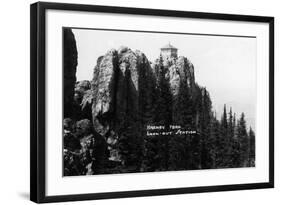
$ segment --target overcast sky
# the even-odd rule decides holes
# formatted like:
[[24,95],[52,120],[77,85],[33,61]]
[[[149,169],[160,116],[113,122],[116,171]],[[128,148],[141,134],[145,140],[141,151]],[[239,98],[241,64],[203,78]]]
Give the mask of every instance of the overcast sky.
[[93,69],[99,56],[104,55],[109,49],[113,48],[117,49],[121,46],[127,46],[133,50],[137,49],[143,52],[152,63],[160,55],[160,48],[169,42],[174,46],[178,48],[178,55],[187,57],[193,63],[195,70],[195,79],[198,84],[206,87],[210,93],[214,108],[220,116],[224,102],[228,107],[232,106],[234,111],[238,113],[245,112],[248,119],[248,124],[255,128],[254,123],[256,103],[256,38],[238,37],[211,36],[201,35],[172,34],[114,31],[88,30],[84,29],[73,29],[77,44],[78,54],[77,80],[90,80],[93,76]]

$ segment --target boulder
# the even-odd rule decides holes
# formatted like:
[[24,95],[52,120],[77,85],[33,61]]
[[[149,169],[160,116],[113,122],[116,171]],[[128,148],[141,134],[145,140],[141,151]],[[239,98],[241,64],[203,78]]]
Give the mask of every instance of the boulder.
[[66,118],[63,120],[63,124],[64,130],[67,130],[69,132],[74,132],[75,130],[75,123],[72,119],[68,118]]
[[86,119],[83,119],[77,122],[76,123],[76,129],[75,133],[77,137],[82,138],[82,137],[90,135],[93,131],[92,122],[90,120]]

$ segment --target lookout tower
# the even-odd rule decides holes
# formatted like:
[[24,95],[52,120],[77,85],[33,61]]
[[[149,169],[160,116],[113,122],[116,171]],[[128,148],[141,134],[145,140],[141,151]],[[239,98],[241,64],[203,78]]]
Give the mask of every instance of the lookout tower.
[[164,60],[165,59],[172,57],[176,58],[177,56],[177,51],[178,49],[170,44],[170,41],[169,43],[161,48],[161,54]]

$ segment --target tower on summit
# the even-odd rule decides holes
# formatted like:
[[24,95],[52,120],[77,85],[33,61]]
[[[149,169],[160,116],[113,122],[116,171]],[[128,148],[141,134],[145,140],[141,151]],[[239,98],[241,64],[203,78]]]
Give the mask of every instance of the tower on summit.
[[163,58],[164,59],[172,57],[176,57],[175,58],[177,57],[177,53],[178,49],[170,44],[170,41],[167,45],[163,46],[160,50],[161,50],[161,54]]

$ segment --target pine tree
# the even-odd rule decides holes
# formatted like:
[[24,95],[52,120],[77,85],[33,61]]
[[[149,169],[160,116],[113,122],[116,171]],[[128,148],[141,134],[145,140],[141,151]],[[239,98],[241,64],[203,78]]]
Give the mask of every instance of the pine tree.
[[236,117],[236,113],[234,113],[233,116],[233,124],[232,122],[233,128],[233,138],[237,137],[236,136],[237,126]]
[[140,134],[138,124],[134,122],[130,116],[131,115],[127,115],[125,121],[124,127],[120,130],[120,133],[118,141],[117,148],[121,157],[124,167],[131,167],[135,170],[139,171],[141,163],[142,157],[142,141],[143,139]]
[[206,169],[211,167],[213,163],[210,154],[210,148],[213,142],[210,136],[211,136],[211,117],[212,119],[211,112],[212,106],[209,94],[206,89],[207,88],[203,88],[201,94],[202,92],[202,104],[200,114],[200,125],[199,129],[201,134],[200,139],[200,143],[201,151],[200,155],[201,159],[201,168],[202,168]]
[[157,155],[158,151],[157,146],[157,142],[158,138],[154,136],[146,136],[144,140],[144,158],[143,158],[141,171],[149,172],[154,171],[158,168],[158,164],[156,163],[155,156]]
[[169,83],[165,76],[165,69],[163,65],[163,62],[160,57],[159,67],[160,65],[159,76],[159,80],[157,88],[157,97],[155,111],[155,117],[154,122],[159,125],[163,125],[168,126],[171,124],[172,120],[172,94],[171,92]]
[[229,166],[228,165],[228,147],[229,143],[228,136],[228,122],[226,109],[226,105],[224,105],[223,115],[222,115],[220,123],[220,133],[218,137],[218,141],[217,143],[218,147],[217,154],[217,166],[220,168]]
[[221,121],[222,133],[223,134],[226,136],[227,135],[228,125],[227,113],[226,109],[226,105],[224,103],[224,108],[222,117]]
[[[168,81],[165,76],[166,72],[165,71],[165,66],[164,68],[162,56],[160,56],[158,67],[158,80],[154,94],[155,104],[154,111],[153,120],[152,120],[155,125],[160,125],[165,126],[165,132],[169,127],[172,122],[172,94],[170,90],[170,86]],[[146,142],[144,150],[144,161],[143,166],[144,170],[148,170],[152,171],[159,170],[168,170],[168,162],[169,156],[168,158],[169,151],[168,153],[169,140],[170,136],[164,135],[159,135],[161,136],[146,137]],[[154,156],[151,155],[154,154]]]
[[236,116],[235,112],[233,115],[232,110],[232,108],[230,108],[228,124],[229,128],[229,138],[230,142],[229,143],[229,167],[235,167],[235,164],[237,164],[237,159],[238,159],[236,155],[237,155],[235,148],[237,146],[236,143],[236,138],[235,134],[236,126]]
[[190,136],[186,135],[173,135],[169,141],[169,157],[168,166],[169,170],[186,170],[191,169],[191,161],[190,142]]
[[250,143],[249,147],[250,151],[249,149],[249,159],[248,166],[252,167],[255,166],[255,134],[251,127],[250,126],[249,133],[249,145]]
[[249,159],[249,140],[246,127],[245,115],[246,114],[242,113],[237,126],[237,135],[238,141],[240,148],[240,166],[243,167],[247,166],[247,163]]
[[210,153],[212,161],[212,168],[219,168],[222,162],[221,150],[222,148],[221,138],[220,123],[216,118],[216,116],[215,114],[212,118],[211,125],[210,142]]
[[192,120],[191,129],[196,130],[198,134],[196,135],[190,135],[190,143],[191,161],[190,163],[191,169],[201,169],[202,167],[202,161],[201,157],[202,151],[202,142],[203,134],[202,130],[203,120],[204,116],[201,114],[203,114],[204,94],[204,88],[202,88],[198,85],[197,84],[189,90],[191,90],[192,107],[191,110]]
[[[125,108],[120,115],[122,118],[118,130],[118,142],[116,146],[119,154],[120,154],[123,166],[123,169],[127,172],[139,171],[141,167],[141,164],[143,152],[143,137],[141,136],[142,132],[139,116],[135,116],[135,108],[131,104],[127,103]],[[125,81],[129,84],[131,76],[129,70],[127,70],[125,76]],[[133,102],[132,97],[134,96],[126,94],[126,102]],[[127,89],[127,93],[132,93],[130,85],[124,89]]]
[[234,122],[234,117],[232,113],[232,108],[230,108],[228,121],[229,135],[230,139],[233,139],[234,137],[234,131],[235,127]]
[[226,166],[231,167],[233,167],[233,157],[234,159],[233,152],[234,152],[233,148],[235,141],[234,143],[234,138],[235,122],[235,116],[233,116],[232,109],[233,108],[230,108],[228,122],[228,146],[227,144],[228,150],[227,149],[228,153],[228,155],[227,153],[228,159],[228,165]]
[[240,146],[241,148],[240,144],[237,134],[237,126],[236,117],[236,113],[234,113],[233,118],[234,135],[233,139],[232,140],[231,151],[232,149],[231,156],[231,167],[238,167],[242,166],[240,164],[240,154],[241,156],[240,150]]
[[176,97],[175,98],[173,105],[173,122],[184,127],[185,128],[189,128],[190,130],[193,124],[192,121],[192,98],[190,89],[185,82],[181,81],[180,80],[180,84],[178,93]]

